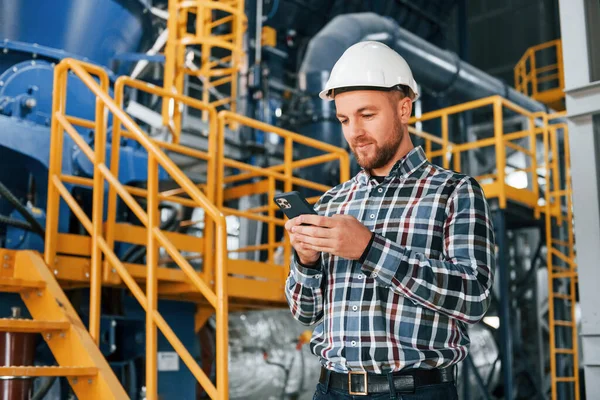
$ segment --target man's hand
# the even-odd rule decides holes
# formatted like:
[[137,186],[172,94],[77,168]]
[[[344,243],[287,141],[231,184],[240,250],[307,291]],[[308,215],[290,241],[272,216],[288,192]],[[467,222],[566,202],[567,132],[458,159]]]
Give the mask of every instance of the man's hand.
[[[299,254],[297,246],[309,257],[312,256],[317,260],[320,252],[324,252],[350,260],[356,260],[360,258],[370,241],[372,232],[354,217],[347,215],[335,215],[331,217],[326,217],[314,215],[303,215],[286,222],[286,228],[293,236],[292,243]],[[309,224],[309,226],[301,226],[301,224]],[[288,230],[288,222],[291,226]]]
[[298,226],[302,223],[300,219],[302,217],[297,217],[286,221],[285,228],[289,235],[291,244],[295,250],[299,259],[300,263],[307,266],[311,266],[317,263],[320,257],[320,252],[311,249],[303,242],[299,240],[297,234],[293,233]]

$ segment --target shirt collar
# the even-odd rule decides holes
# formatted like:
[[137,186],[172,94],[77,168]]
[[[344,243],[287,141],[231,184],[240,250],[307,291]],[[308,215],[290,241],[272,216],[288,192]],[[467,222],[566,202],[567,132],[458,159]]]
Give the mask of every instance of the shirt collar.
[[[395,163],[385,180],[389,182],[389,178],[403,178],[407,177],[411,174],[427,160],[421,146],[417,146]],[[363,169],[355,177],[358,183],[363,184],[368,184],[370,177],[368,173]]]

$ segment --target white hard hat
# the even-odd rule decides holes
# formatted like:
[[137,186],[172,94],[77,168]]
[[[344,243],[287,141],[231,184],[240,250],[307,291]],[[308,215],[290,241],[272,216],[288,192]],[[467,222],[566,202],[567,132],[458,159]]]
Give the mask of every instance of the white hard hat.
[[325,100],[333,100],[332,89],[352,87],[372,88],[392,88],[399,85],[408,86],[414,94],[413,102],[419,95],[417,86],[408,63],[396,52],[384,44],[376,41],[363,41],[355,44],[348,48],[339,59],[334,66],[324,90],[320,92],[319,97]]

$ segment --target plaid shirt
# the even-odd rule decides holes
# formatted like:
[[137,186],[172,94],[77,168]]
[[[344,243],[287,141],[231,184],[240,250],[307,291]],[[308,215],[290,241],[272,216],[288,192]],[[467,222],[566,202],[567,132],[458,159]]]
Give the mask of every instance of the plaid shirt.
[[417,147],[395,164],[389,175],[380,184],[363,170],[352,179],[328,191],[315,206],[320,215],[348,214],[354,216],[375,234],[363,263],[323,253],[319,267],[311,268],[302,267],[294,256],[285,289],[286,297],[294,317],[304,325],[316,324],[311,341],[311,349],[325,367],[339,372],[364,371],[379,373],[415,368],[443,368],[459,362],[467,356],[469,341],[467,326],[481,320],[489,305],[495,265],[495,246],[490,212],[481,187],[473,178],[440,168],[427,161],[421,148]]

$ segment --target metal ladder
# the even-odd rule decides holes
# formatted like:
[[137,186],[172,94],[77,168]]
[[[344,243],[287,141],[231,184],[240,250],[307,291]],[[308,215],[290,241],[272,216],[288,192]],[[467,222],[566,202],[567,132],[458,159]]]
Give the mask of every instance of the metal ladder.
[[[575,261],[570,163],[568,129],[565,124],[546,125],[544,136],[544,148],[546,172],[545,205],[546,238],[548,253],[547,257],[548,279],[548,316],[550,348],[551,386],[552,399],[566,398],[579,400],[579,380],[578,341],[575,313],[577,276],[577,266]],[[562,133],[564,147],[564,172],[559,167],[560,151],[558,137]],[[558,217],[552,218],[552,208],[559,208]],[[560,174],[564,173],[562,186]]]
[[[164,89],[173,93],[184,94],[184,79],[186,75],[198,77],[202,83],[202,101],[216,108],[224,107],[236,113],[238,73],[242,66],[244,54],[243,45],[243,35],[246,23],[244,0],[169,0],[169,16],[167,24],[168,36],[165,51]],[[176,143],[181,129],[181,108],[164,101],[162,111],[164,125],[169,127]],[[189,52],[194,46],[201,50],[199,63],[194,61],[194,52]],[[194,32],[188,32],[188,20],[195,17]],[[203,112],[203,119],[207,120],[208,114]],[[229,93],[223,94],[223,89],[228,89]]]

